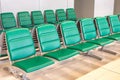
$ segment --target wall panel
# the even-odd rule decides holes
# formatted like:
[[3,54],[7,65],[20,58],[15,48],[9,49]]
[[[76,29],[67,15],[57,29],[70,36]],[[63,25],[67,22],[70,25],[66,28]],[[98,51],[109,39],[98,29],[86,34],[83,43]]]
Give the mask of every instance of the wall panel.
[[43,10],[41,11],[48,9],[53,9],[53,10],[61,8],[65,9],[69,7],[74,7],[74,0],[0,0],[1,1],[0,4],[1,4],[0,7],[1,5],[0,11],[3,12],[12,12],[16,13],[20,11],[26,11],[39,10]]
[[67,0],[67,7],[70,8],[74,8],[74,0]]
[[94,14],[95,18],[97,16],[101,16],[112,15],[114,11],[114,0],[95,0],[94,8],[95,8]]
[[39,0],[1,0],[1,6],[2,12],[12,12],[16,13],[20,11],[27,11],[38,10],[39,9],[38,5],[39,7]]
[[67,7],[67,3],[68,5],[67,0],[40,0],[40,9],[43,10],[49,9],[53,9],[53,10],[61,8],[66,9]]
[[115,0],[114,9],[114,14],[120,14],[120,0]]

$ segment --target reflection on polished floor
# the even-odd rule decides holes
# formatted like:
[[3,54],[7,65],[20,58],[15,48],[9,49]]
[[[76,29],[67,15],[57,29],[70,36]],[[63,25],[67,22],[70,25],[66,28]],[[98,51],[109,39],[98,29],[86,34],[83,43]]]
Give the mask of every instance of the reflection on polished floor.
[[[57,63],[49,67],[39,70],[36,72],[34,72],[30,74],[28,74],[28,76],[30,79],[31,80],[120,80],[120,54],[115,55],[108,53],[96,50],[93,52],[97,55],[102,57],[104,59],[101,61],[87,56],[79,55],[67,60],[60,62],[55,62]],[[7,66],[8,65],[9,67],[9,62],[8,60],[6,61],[1,61],[0,64],[0,80],[20,80],[16,78],[15,77],[3,68]],[[114,50],[117,50],[119,54],[119,47],[118,47]],[[116,46],[111,46],[114,47]]]

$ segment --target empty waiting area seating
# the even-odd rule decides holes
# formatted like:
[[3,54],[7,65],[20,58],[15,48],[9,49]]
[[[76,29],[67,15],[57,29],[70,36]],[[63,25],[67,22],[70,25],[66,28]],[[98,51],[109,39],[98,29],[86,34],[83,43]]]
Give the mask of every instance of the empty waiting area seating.
[[50,57],[60,61],[63,60],[70,58],[73,56],[74,56],[78,54],[79,54],[79,52],[75,50],[73,50],[66,48],[62,48],[59,37],[58,36],[57,31],[55,27],[55,25],[51,24],[44,24],[46,25],[41,25],[37,27],[36,31],[37,31],[38,38],[40,47],[40,51],[44,54],[44,56]]
[[18,67],[19,68],[28,73],[31,72],[35,71],[42,68],[50,65],[54,63],[53,61],[49,59],[42,56],[36,56],[36,52],[32,38],[30,31],[26,28],[20,28],[18,29],[14,29],[6,32],[6,38],[8,50],[8,54],[11,56],[9,56],[11,63],[12,61],[12,66]]
[[25,11],[21,12],[18,12],[18,16],[17,14],[18,18],[18,20],[19,26],[23,28],[27,28],[32,29],[33,27],[31,19],[29,12]]
[[[60,29],[62,36],[63,45],[62,46],[56,28],[57,27],[53,24],[55,23],[48,24],[44,24],[44,20],[41,11],[33,11],[31,12],[32,20],[32,22],[31,22],[30,16],[28,12],[22,12],[18,13],[19,21],[23,22],[26,24],[21,27],[25,27],[23,28],[7,30],[6,33],[6,39],[8,50],[9,57],[12,64],[11,66],[17,67],[17,68],[21,69],[27,73],[29,73],[40,69],[48,66],[54,64],[54,61],[48,58],[52,58],[57,60],[60,61],[68,59],[81,53],[82,52],[87,54],[90,55],[89,52],[100,46],[104,47],[106,45],[111,43],[115,40],[120,40],[119,31],[118,24],[119,26],[119,21],[116,16],[112,17],[111,19],[110,15],[108,18],[111,26],[110,27],[108,23],[106,17],[100,17],[93,19],[95,18],[88,18],[80,19],[78,25],[80,22],[80,28],[81,34],[78,30],[77,25],[75,22],[76,21],[64,21],[65,18],[63,18],[59,21],[60,23]],[[29,28],[33,28],[32,23],[33,21],[33,25],[34,24],[36,30],[37,36],[40,51],[38,54],[40,55],[37,55],[32,37],[31,32],[30,34]],[[59,8],[58,13],[62,17],[63,9],[60,9]],[[101,60],[101,58],[94,55],[93,56]],[[52,19],[50,21],[53,19],[49,17],[48,19]],[[16,25],[16,23],[14,20],[15,24],[13,25]],[[112,18],[113,18],[113,22],[112,22]],[[24,21],[25,19],[26,23]],[[115,21],[116,19],[116,22],[114,22]],[[94,21],[95,19],[95,23]]]
[[32,11],[31,13],[31,17],[33,25],[37,25],[44,24],[44,19],[43,15],[41,11]]

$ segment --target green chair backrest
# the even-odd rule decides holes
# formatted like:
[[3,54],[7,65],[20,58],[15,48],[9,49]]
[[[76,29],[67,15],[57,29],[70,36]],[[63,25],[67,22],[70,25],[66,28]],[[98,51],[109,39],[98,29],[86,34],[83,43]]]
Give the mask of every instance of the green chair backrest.
[[54,24],[58,23],[56,21],[56,18],[53,10],[45,10],[44,13],[46,23]]
[[41,49],[42,52],[45,52],[54,50],[60,48],[61,44],[60,46],[60,42],[57,32],[56,27],[52,24],[42,24],[44,25],[39,25],[36,30],[37,32],[39,42]]
[[57,21],[60,22],[67,20],[66,19],[66,14],[64,10],[65,9],[57,9],[56,11]]
[[108,18],[110,25],[112,29],[112,32],[115,33],[120,32],[120,22],[118,16],[119,15],[110,15],[112,16],[108,16]]
[[33,55],[35,55],[36,51],[34,45],[30,31],[26,28],[20,28],[18,29],[14,29],[7,31],[6,32],[6,39],[8,50],[10,56],[10,60],[13,61],[23,59],[29,57]]
[[82,32],[84,40],[91,40],[96,38],[97,36],[95,27],[94,23],[94,19],[90,18],[85,18],[80,20],[80,25]]
[[60,26],[63,38],[64,38],[64,41],[65,45],[72,45],[77,43],[81,41],[79,32],[77,28],[76,23],[73,21],[65,21],[61,23]]
[[75,10],[72,8],[67,8],[66,11],[67,19],[70,20],[76,21],[77,19]]
[[32,11],[31,14],[33,25],[37,25],[44,24],[44,19],[41,11]]
[[14,28],[17,26],[16,23],[16,21],[13,13],[11,12],[7,12],[5,13],[1,13],[1,20],[3,29],[7,29]]
[[95,20],[98,30],[100,36],[105,36],[110,35],[110,28],[108,23],[106,17],[98,17],[100,18],[96,18]]
[[32,27],[32,23],[31,18],[29,12],[25,11],[23,12],[18,12],[18,20],[19,26],[23,27],[24,28],[28,28]]

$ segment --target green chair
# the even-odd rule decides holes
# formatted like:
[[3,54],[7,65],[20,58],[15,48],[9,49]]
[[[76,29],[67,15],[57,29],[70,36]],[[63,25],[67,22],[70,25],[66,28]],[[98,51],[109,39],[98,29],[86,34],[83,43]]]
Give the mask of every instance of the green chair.
[[67,20],[70,20],[77,21],[76,13],[74,9],[72,8],[67,8],[66,10]]
[[111,28],[112,34],[113,36],[110,37],[116,37],[117,41],[118,40],[120,39],[120,19],[119,21],[118,15],[110,15],[112,16],[108,16],[108,20]]
[[18,22],[19,26],[23,28],[27,28],[32,29],[33,27],[30,15],[28,11],[23,11],[25,12],[18,12],[18,16],[17,14],[18,18]]
[[44,19],[41,11],[32,11],[31,13],[32,21],[33,25],[37,25],[44,24]]
[[[101,35],[100,34],[98,39],[97,37],[98,37],[96,33],[97,33],[95,27],[94,23],[94,19],[92,18],[84,18],[86,19],[81,19],[80,22],[81,27],[80,25],[82,31],[83,37],[85,41],[96,44],[102,46],[104,46],[113,42],[114,40],[109,39],[104,36],[107,36],[107,31],[105,32]],[[99,29],[97,30],[100,31],[103,29],[101,28]]]
[[57,9],[56,12],[56,17],[58,22],[61,22],[66,20],[66,14],[64,10],[65,9]]
[[45,22],[51,24],[56,24],[57,23],[55,15],[53,10],[45,10],[44,13]]
[[[15,29],[7,31],[6,34],[6,38],[8,50],[9,58],[11,62],[12,67],[16,67],[22,70],[27,73],[29,73],[40,69],[50,65],[54,63],[53,61],[49,59],[42,56],[36,56],[36,52],[32,38],[30,31],[26,28],[18,28],[20,29]],[[25,80],[27,80],[26,78]]]
[[40,51],[43,53],[45,53],[44,56],[50,57],[60,61],[70,58],[73,56],[77,55],[78,53],[79,55],[79,52],[75,50],[73,50],[66,48],[61,48],[60,40],[59,39],[56,28],[55,27],[53,24],[46,24],[38,26],[36,30],[37,32],[39,43],[40,47]]
[[[4,57],[8,55],[5,52],[8,49],[6,47],[5,39],[4,40],[5,37],[4,34],[2,34],[2,32],[6,32],[7,30],[14,29],[14,28],[17,28],[16,22],[14,15],[12,12],[4,12],[4,13],[1,13],[0,17],[1,23],[2,25],[1,26],[2,26],[2,30],[0,30],[0,36],[2,36],[1,46],[0,47],[2,47],[2,49],[0,53],[0,57]],[[4,52],[4,53],[3,53]]]
[[17,27],[15,18],[13,13],[11,12],[7,12],[5,13],[1,13],[1,21],[3,30],[11,29],[12,28],[16,28]]
[[[107,36],[105,37],[111,39],[116,40],[120,40],[120,35],[116,34],[112,33],[114,34],[111,34],[112,31],[107,21],[106,17],[100,17],[95,19],[97,27],[98,27],[99,31],[99,35],[102,36]],[[115,22],[117,22],[116,20]]]
[[[32,30],[34,42],[37,43],[38,43],[36,32],[36,29],[35,29],[37,25],[45,24],[44,23],[44,19],[41,11],[32,11],[31,14],[32,22],[34,26],[34,29]],[[38,48],[38,45],[36,45],[36,48]]]

